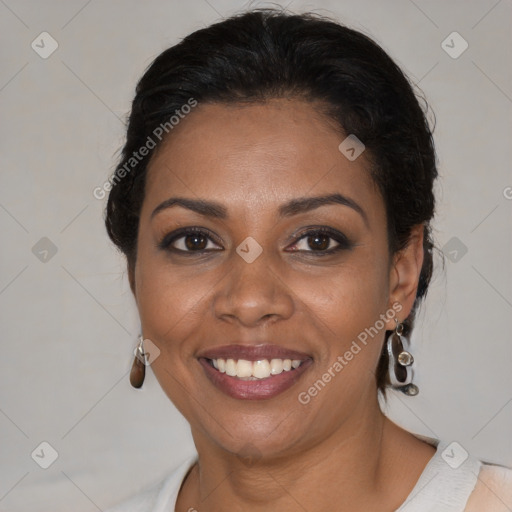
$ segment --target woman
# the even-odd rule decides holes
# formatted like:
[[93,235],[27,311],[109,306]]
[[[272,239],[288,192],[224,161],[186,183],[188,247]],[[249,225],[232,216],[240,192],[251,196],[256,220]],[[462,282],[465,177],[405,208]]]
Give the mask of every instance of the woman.
[[410,434],[384,416],[377,399],[390,385],[412,396],[420,390],[412,383],[414,360],[408,348],[415,312],[426,292],[432,273],[431,221],[434,213],[433,185],[438,173],[431,131],[408,80],[387,54],[366,36],[314,14],[293,15],[259,8],[197,31],[157,57],[137,85],[122,158],[112,178],[106,216],[107,233],[127,258],[129,280],[141,320],[141,336],[131,374],[132,386],[141,387],[146,366],[150,364],[164,391],[189,422],[197,453],[159,485],[112,510],[119,511],[296,511],[420,511],[505,510],[512,505],[511,470],[477,460],[457,444]]

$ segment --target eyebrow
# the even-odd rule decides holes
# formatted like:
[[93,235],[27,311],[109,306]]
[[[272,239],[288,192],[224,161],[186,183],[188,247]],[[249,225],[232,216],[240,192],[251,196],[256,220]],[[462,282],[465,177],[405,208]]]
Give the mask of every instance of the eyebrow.
[[[352,199],[336,192],[335,194],[323,196],[306,197],[294,199],[280,206],[278,212],[280,217],[290,217],[298,214],[307,212],[325,205],[338,204],[349,207],[359,213],[368,227],[368,218],[366,213],[360,205]],[[171,197],[158,205],[153,211],[151,215],[151,219],[155,217],[159,212],[175,206],[180,206],[195,212],[201,215],[221,219],[228,219],[227,209],[221,203],[199,199],[199,200],[180,197]]]

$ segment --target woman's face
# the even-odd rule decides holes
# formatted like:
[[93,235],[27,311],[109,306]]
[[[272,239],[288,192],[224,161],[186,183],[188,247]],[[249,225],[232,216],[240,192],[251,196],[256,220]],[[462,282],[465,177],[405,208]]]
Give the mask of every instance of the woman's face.
[[[260,456],[280,456],[310,446],[358,418],[376,403],[375,373],[385,332],[407,316],[414,297],[400,296],[399,278],[388,256],[385,205],[368,172],[364,153],[351,162],[338,148],[344,137],[316,113],[314,105],[296,100],[274,100],[264,104],[245,106],[201,104],[175,127],[149,165],[139,228],[138,253],[132,284],[141,319],[143,336],[157,346],[160,352],[151,365],[164,391],[190,423],[196,443],[238,454],[252,446]],[[184,203],[163,204],[171,198],[187,199],[189,207]],[[173,232],[193,227],[203,233],[187,234]],[[313,198],[335,195],[337,200],[316,202]],[[238,371],[240,375],[257,374],[253,380],[228,374]],[[286,359],[301,362],[299,367],[290,369]],[[391,306],[398,299],[401,312]]]

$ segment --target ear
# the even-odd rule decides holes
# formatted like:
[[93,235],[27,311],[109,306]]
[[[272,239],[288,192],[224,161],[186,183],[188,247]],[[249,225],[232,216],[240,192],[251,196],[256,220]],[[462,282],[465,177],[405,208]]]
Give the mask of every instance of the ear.
[[[408,243],[406,247],[394,255],[390,270],[389,307],[397,301],[403,307],[400,311],[399,320],[403,320],[409,316],[416,298],[416,294],[424,257],[423,247],[424,225],[420,224],[412,228]],[[396,325],[394,318],[387,321],[386,330],[393,330]]]

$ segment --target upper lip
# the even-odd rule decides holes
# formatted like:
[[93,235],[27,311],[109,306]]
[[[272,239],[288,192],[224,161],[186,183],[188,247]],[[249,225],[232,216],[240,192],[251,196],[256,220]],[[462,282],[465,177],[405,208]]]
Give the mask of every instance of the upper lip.
[[248,345],[234,344],[230,344],[203,350],[198,356],[209,359],[242,359],[252,361],[267,359],[281,359],[304,360],[309,359],[312,357],[305,353],[283,347],[278,345],[270,344]]

